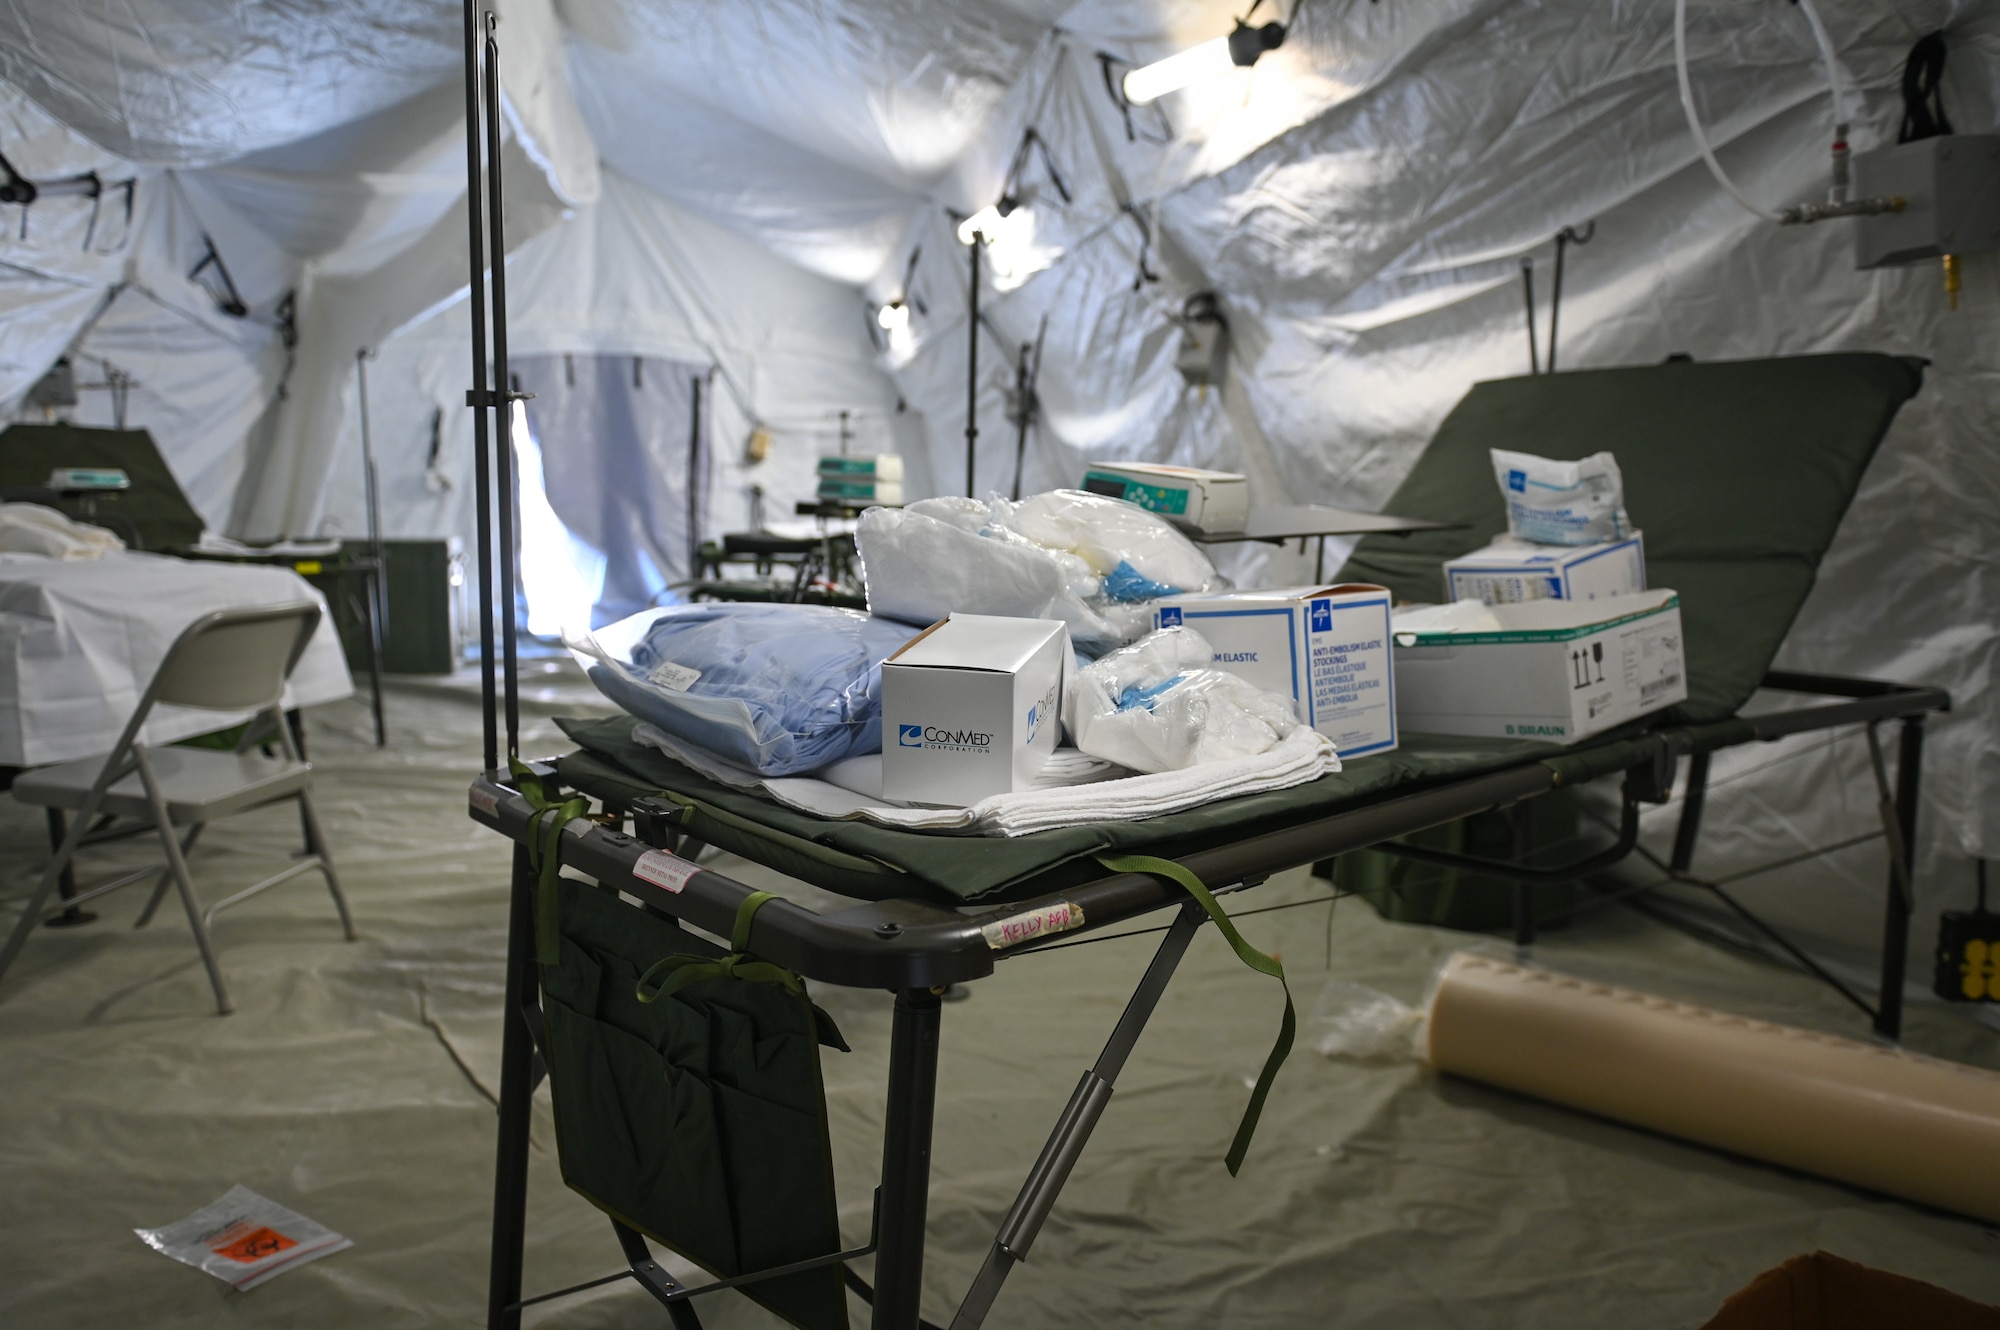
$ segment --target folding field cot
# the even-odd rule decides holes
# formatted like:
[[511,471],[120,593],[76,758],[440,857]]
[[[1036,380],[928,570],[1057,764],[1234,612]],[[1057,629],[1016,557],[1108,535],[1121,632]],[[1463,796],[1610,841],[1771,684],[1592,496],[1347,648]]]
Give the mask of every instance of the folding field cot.
[[[734,1285],[807,1330],[847,1325],[842,1282],[870,1295],[875,1330],[917,1328],[942,992],[1046,941],[1169,910],[1174,920],[1095,1065],[1082,1076],[951,1326],[977,1327],[1012,1265],[1025,1258],[1192,934],[1213,917],[1248,962],[1268,961],[1235,937],[1217,900],[1285,870],[1373,845],[1525,884],[1572,879],[1618,862],[1636,843],[1640,805],[1670,798],[1681,757],[1690,761],[1673,865],[1686,868],[1698,830],[1709,755],[1722,748],[1844,726],[1866,727],[1891,858],[1875,1029],[1894,1038],[1899,1024],[1924,717],[1949,705],[1941,690],[1768,669],[1889,421],[1921,384],[1921,362],[1855,354],[1576,372],[1478,384],[1456,408],[1386,508],[1393,514],[1459,523],[1460,528],[1364,540],[1339,577],[1384,583],[1409,600],[1439,600],[1440,561],[1482,544],[1505,525],[1486,450],[1496,446],[1570,459],[1607,447],[1619,457],[1634,523],[1646,532],[1650,581],[1680,592],[1691,695],[1674,709],[1576,745],[1405,734],[1401,747],[1304,786],[1133,823],[1086,825],[1011,839],[967,838],[815,818],[708,780],[632,740],[629,718],[563,722],[577,751],[473,782],[471,816],[515,841],[489,1325],[519,1324],[529,1094],[544,1073],[551,1078],[565,1180],[611,1214],[631,1269],[681,1327],[696,1325],[690,1295]],[[840,1041],[795,979],[895,991],[882,1174],[871,1241],[850,1253],[838,1248],[815,1043]],[[1622,772],[1620,829],[1611,843],[1571,864],[1535,869],[1392,845],[1397,837]],[[706,843],[854,900],[852,907],[817,913],[695,865]],[[718,1276],[699,1290],[677,1284],[651,1259],[642,1234],[674,1247]],[[1818,700],[1744,715],[1759,688]],[[1890,720],[1901,725],[1893,782],[1876,731]],[[873,1253],[872,1291],[844,1263]],[[732,940],[727,954],[680,925]]]

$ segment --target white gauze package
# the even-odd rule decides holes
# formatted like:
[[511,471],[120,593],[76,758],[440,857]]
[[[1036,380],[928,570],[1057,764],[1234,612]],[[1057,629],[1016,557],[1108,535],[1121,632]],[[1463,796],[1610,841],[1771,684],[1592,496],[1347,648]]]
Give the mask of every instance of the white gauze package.
[[1214,648],[1194,630],[1178,626],[1153,633],[1075,672],[1065,696],[1065,720],[1075,747],[1081,752],[1146,774],[1266,753],[1299,726],[1290,698],[1261,690],[1239,677],[1211,668]]
[[1605,450],[1571,463],[1492,448],[1491,455],[1497,481],[1506,505],[1510,533],[1519,539],[1542,545],[1583,546],[1621,539],[1633,530],[1623,505],[1622,477],[1613,454]]

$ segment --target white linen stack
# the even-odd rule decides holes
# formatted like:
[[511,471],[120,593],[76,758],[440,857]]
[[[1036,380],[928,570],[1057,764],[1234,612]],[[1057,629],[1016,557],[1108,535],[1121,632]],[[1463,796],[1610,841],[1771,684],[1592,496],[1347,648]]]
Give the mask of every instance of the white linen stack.
[[820,817],[871,822],[904,829],[1009,837],[1095,822],[1138,821],[1229,798],[1290,788],[1341,769],[1332,741],[1302,725],[1265,753],[1153,774],[1135,775],[1067,748],[1058,750],[1034,789],[998,795],[964,808],[915,807],[880,800],[880,755],[857,757],[833,765],[814,777],[765,778],[722,762],[645,723],[637,723],[632,737],[720,783],[762,791],[781,804]]

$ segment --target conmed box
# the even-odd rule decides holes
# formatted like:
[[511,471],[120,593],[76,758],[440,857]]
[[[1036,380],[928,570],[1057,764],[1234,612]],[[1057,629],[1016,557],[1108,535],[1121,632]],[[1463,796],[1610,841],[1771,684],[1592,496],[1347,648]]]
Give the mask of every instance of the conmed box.
[[1659,589],[1589,602],[1546,600],[1487,607],[1460,603],[1398,614],[1394,623],[1396,695],[1401,729],[1408,731],[1573,742],[1687,698],[1682,629],[1677,597],[1672,590]]
[[1241,532],[1247,523],[1249,503],[1246,477],[1239,474],[1160,464],[1128,463],[1094,463],[1086,469],[1082,486],[1087,492],[1117,497],[1202,532]]
[[1443,567],[1448,594],[1452,600],[1479,600],[1489,604],[1507,604],[1541,599],[1592,600],[1646,590],[1643,536],[1636,532],[1620,540],[1576,547],[1543,545],[1503,536],[1483,548],[1447,561]]
[[882,664],[882,794],[888,800],[964,807],[997,794],[1028,789],[1058,744],[1063,680],[1072,656],[1066,625],[1059,621],[955,613],[918,635]]
[[1395,685],[1391,656],[1391,595],[1386,588],[1367,584],[1346,584],[1338,586],[1169,597],[1155,602],[1154,627],[1186,626],[1201,634],[1214,650],[1214,665],[1265,690],[1292,698],[1299,719],[1331,739],[1342,759],[1393,749],[1399,742]]

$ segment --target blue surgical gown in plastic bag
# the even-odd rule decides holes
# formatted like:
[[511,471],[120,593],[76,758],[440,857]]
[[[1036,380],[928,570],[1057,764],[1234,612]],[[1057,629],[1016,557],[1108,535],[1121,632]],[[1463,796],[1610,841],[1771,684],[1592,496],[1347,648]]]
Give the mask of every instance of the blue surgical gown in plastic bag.
[[604,657],[587,662],[588,673],[600,691],[629,713],[694,746],[765,776],[801,775],[847,757],[880,750],[881,662],[914,635],[911,626],[844,609],[796,604],[703,603],[648,610],[594,635]]

